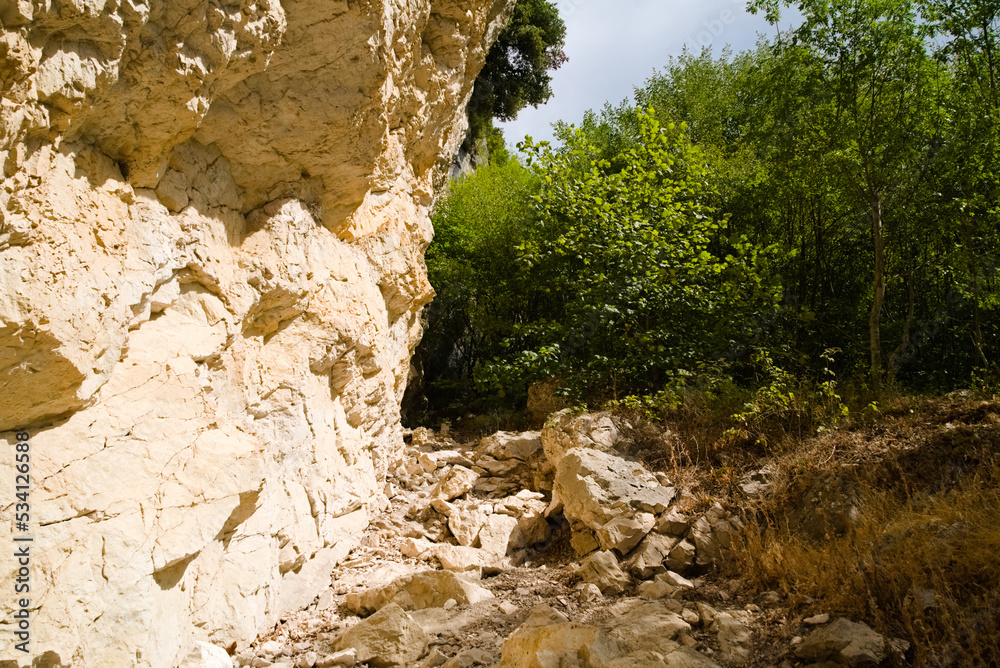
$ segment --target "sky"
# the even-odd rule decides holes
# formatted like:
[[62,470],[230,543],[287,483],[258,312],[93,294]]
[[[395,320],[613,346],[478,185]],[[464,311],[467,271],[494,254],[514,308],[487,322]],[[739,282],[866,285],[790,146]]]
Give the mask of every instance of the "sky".
[[616,104],[626,98],[631,98],[634,87],[642,85],[656,69],[663,69],[671,55],[679,55],[686,44],[696,54],[705,45],[713,46],[717,55],[727,43],[736,51],[753,48],[759,34],[773,37],[778,29],[768,25],[762,15],[754,16],[745,11],[746,0],[555,0],[567,27],[565,51],[570,60],[552,75],[553,96],[548,103],[537,108],[528,107],[521,111],[515,121],[501,125],[508,143],[514,145],[529,134],[536,140],[551,139],[551,124],[559,119],[576,124],[587,109],[600,109],[609,101]]

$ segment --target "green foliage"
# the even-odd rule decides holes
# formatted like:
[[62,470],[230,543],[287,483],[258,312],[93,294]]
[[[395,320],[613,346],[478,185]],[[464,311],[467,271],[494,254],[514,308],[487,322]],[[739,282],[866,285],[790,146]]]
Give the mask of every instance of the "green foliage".
[[[799,425],[813,430],[834,424],[842,413],[832,373],[853,387],[852,406],[878,405],[880,385],[922,390],[994,387],[1000,343],[1000,47],[1000,4],[992,0],[802,0],[795,2],[760,0],[750,6],[775,18],[786,5],[796,7],[804,22],[745,53],[683,52],[636,90],[634,99],[586,113],[578,125],[557,124],[557,145],[524,143],[527,166],[504,164],[531,188],[512,187],[488,170],[469,179],[437,213],[438,238],[431,251],[433,281],[441,297],[427,340],[451,341],[438,353],[438,383],[455,382],[454,400],[481,401],[490,395],[508,408],[523,400],[530,382],[557,377],[567,398],[594,404],[610,398],[637,411],[670,412],[691,388],[731,383],[726,395],[746,443],[768,438],[768,425]],[[494,204],[462,204],[463,187]],[[823,354],[830,349],[841,350],[834,362]],[[497,162],[513,160],[498,149]]]
[[727,345],[725,324],[770,296],[754,269],[757,251],[741,238],[730,239],[725,223],[708,203],[713,193],[707,179],[703,155],[686,137],[684,126],[661,126],[651,112],[635,112],[635,137],[607,160],[584,128],[565,132],[560,149],[527,141],[522,147],[541,183],[531,233],[519,249],[519,266],[546,305],[544,316],[525,322],[517,331],[529,345],[483,370],[480,379],[501,386],[559,376],[577,398],[609,389],[611,393],[653,390],[678,369],[690,368]]
[[550,72],[563,64],[567,60],[563,50],[566,29],[555,4],[544,0],[518,0],[510,20],[488,53],[485,65],[477,78],[467,111],[470,123],[468,146],[474,146],[478,139],[490,135],[493,120],[510,121],[526,106],[537,106],[546,102],[552,96]]
[[819,382],[798,378],[777,366],[767,351],[758,351],[754,360],[761,373],[751,400],[737,413],[732,416],[736,426],[725,432],[725,437],[736,442],[746,442],[766,447],[776,434],[793,436],[797,439],[833,428],[849,415],[849,411],[837,391],[836,375],[832,368],[837,350],[825,350],[822,356],[822,378]]
[[536,177],[514,159],[504,163],[482,167],[472,175],[453,183],[447,196],[440,202],[434,215],[435,239],[426,256],[429,277],[439,296],[427,309],[428,326],[420,352],[432,401],[441,406],[470,395],[473,371],[481,362],[503,352],[500,345],[512,335],[515,325],[523,316],[521,277],[510,270],[516,261],[516,249],[523,241],[526,221],[531,215],[530,199],[538,186]]

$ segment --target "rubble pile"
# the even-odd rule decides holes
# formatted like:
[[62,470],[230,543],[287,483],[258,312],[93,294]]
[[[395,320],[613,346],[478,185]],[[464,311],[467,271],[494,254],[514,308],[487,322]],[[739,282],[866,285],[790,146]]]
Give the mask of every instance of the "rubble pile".
[[[234,656],[235,666],[298,668],[337,666],[412,666],[420,668],[490,666],[505,668],[641,668],[645,667],[700,668],[761,665],[753,628],[765,609],[738,596],[739,581],[720,586],[710,579],[714,564],[728,555],[741,520],[717,503],[697,513],[698,503],[661,473],[652,472],[619,452],[620,435],[611,417],[563,411],[552,416],[542,432],[498,433],[467,444],[423,428],[412,431],[404,457],[392,469],[384,491],[392,506],[374,521],[359,546],[334,574],[330,588],[306,610],[287,618],[269,636]],[[874,666],[906,648],[844,618],[830,623],[829,615],[789,624],[790,641],[773,666]],[[761,604],[777,606],[782,596],[772,591]]]

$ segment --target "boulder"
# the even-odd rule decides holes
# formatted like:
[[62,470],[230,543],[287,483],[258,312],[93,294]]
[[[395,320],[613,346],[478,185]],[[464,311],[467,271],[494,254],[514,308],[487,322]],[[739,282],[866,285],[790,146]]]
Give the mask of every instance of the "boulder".
[[479,585],[451,571],[426,571],[412,575],[401,577],[387,586],[367,591],[355,599],[348,597],[348,607],[357,614],[369,614],[379,610],[390,603],[398,605],[404,610],[411,611],[434,607],[443,607],[447,601],[452,600],[461,605],[470,605],[495,597],[492,593]]
[[460,466],[453,466],[431,491],[431,497],[445,501],[451,501],[468,493],[475,485],[479,475],[470,469]]
[[630,577],[621,568],[613,552],[603,551],[592,554],[585,559],[577,573],[584,581],[596,585],[603,594],[621,594],[631,583]]
[[599,627],[570,623],[543,626],[522,626],[503,643],[500,668],[559,668],[563,665],[575,665],[601,667],[629,653],[630,647],[609,636],[607,632]]
[[654,533],[650,533],[642,541],[628,556],[626,563],[629,571],[636,578],[647,580],[667,570],[664,563],[673,548],[680,541],[675,537]]
[[580,524],[596,531],[617,517],[633,517],[639,513],[659,514],[666,510],[676,494],[675,488],[661,487],[654,477],[639,464],[619,457],[594,450],[574,449],[562,457],[556,471],[553,495],[562,504],[565,517],[572,523]]
[[565,452],[578,448],[600,450],[606,452],[613,452],[621,437],[618,430],[609,414],[601,413],[579,415],[569,408],[550,416],[541,433],[541,441],[546,459],[555,467],[558,467]]
[[815,661],[831,660],[854,667],[879,665],[886,658],[886,642],[882,636],[863,623],[855,623],[845,618],[839,618],[830,625],[814,631],[804,639],[794,653],[800,658]]
[[751,643],[752,633],[748,626],[728,612],[716,613],[712,629],[717,632],[723,660],[731,666],[742,666],[748,663],[751,657],[752,647]]
[[496,460],[514,460],[526,461],[534,454],[542,449],[541,433],[537,431],[527,432],[499,432],[482,438],[475,452],[477,460],[484,457],[491,457]]
[[366,663],[375,668],[387,668],[397,666],[412,666],[428,649],[429,638],[420,626],[397,604],[389,603],[376,613],[343,633],[334,643],[334,650],[345,650],[350,648],[356,650],[356,658],[358,662]]
[[602,550],[614,550],[620,555],[624,555],[631,551],[652,529],[655,523],[655,516],[649,513],[639,513],[631,517],[615,517],[597,529],[595,534]]
[[178,668],[233,668],[233,663],[231,657],[225,649],[206,642],[196,642],[179,665]]

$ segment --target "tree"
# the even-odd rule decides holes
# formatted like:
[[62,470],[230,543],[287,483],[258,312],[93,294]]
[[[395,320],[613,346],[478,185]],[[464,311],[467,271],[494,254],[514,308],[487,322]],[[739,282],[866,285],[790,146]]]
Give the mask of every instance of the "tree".
[[480,138],[488,138],[497,131],[493,126],[493,120],[510,121],[526,106],[537,106],[546,102],[552,96],[550,72],[561,66],[567,60],[564,51],[566,29],[555,4],[544,0],[518,0],[510,20],[488,53],[485,64],[476,80],[468,107],[469,129],[465,147],[473,149]]
[[[607,160],[589,131],[566,127],[561,131],[562,147],[526,142],[522,147],[541,183],[532,229],[518,253],[526,285],[545,302],[534,319],[519,326],[520,345],[511,347],[512,353],[483,370],[480,376],[502,387],[557,376],[580,398],[658,391],[667,380],[711,360],[727,347],[731,327],[770,294],[753,271],[754,250],[738,238],[730,240],[725,221],[718,218],[709,201],[712,195],[703,154],[686,137],[685,127],[671,124],[662,127],[651,112],[633,111],[635,135],[624,132],[619,152]],[[615,134],[596,125],[598,137]]]
[[449,190],[434,212],[435,238],[426,255],[429,278],[438,295],[425,312],[427,325],[423,341],[418,351],[429,400],[437,407],[446,406],[455,401],[469,401],[473,396],[473,374],[478,367],[505,352],[502,344],[513,336],[516,324],[529,317],[520,275],[515,271],[518,246],[522,243],[532,214],[530,197],[539,189],[535,175],[512,158],[505,163],[482,166],[477,171],[450,184]]
[[957,254],[956,273],[965,276],[966,295],[972,302],[971,342],[979,365],[984,370],[990,366],[984,348],[983,309],[997,304],[997,295],[989,292],[990,273],[996,273],[996,241],[1000,231],[1000,70],[1000,4],[994,0],[924,0],[921,4],[930,34],[935,37],[945,36],[946,41],[938,45],[937,56],[953,70],[952,89],[947,101],[949,137],[945,144],[941,186],[943,204],[958,231],[953,247]]
[[[912,0],[803,0],[782,3],[796,6],[806,20],[793,34],[793,44],[806,47],[811,63],[807,61],[819,87],[824,122],[814,137],[846,188],[867,210],[870,222],[873,268],[868,328],[871,384],[876,395],[880,391],[884,372],[881,324],[886,295],[887,244],[891,242],[893,231],[886,228],[903,196],[919,186],[912,181],[924,177],[930,139],[936,128],[935,115],[939,80],[924,41],[915,4]],[[764,9],[776,20],[777,1],[754,0],[751,9]]]

